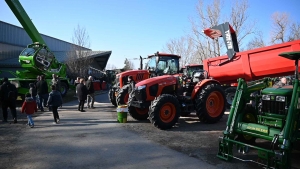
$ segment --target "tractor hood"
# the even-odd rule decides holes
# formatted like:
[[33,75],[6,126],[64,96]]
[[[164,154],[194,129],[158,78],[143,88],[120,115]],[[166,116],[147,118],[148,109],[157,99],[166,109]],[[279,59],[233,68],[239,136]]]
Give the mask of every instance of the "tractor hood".
[[176,77],[172,75],[162,75],[164,76],[160,76],[147,79],[140,82],[135,85],[137,87],[145,85],[149,85],[150,86],[154,84],[158,84],[156,83],[160,84],[171,83],[169,82],[174,83],[176,83]]
[[123,77],[124,76],[136,74],[142,74],[149,73],[148,70],[127,70],[129,71],[122,72],[116,75],[122,76]]
[[292,86],[286,86],[282,88],[267,88],[263,90],[262,89],[262,94],[269,95],[277,95],[284,96],[288,96],[292,95],[293,90]]

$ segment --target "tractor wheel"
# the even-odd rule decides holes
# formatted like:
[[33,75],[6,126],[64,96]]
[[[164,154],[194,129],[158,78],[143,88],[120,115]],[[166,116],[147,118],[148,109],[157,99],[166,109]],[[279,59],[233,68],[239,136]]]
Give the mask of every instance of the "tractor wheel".
[[120,89],[116,98],[117,105],[123,105],[127,104],[129,95],[128,92],[128,86],[126,85],[124,86]]
[[207,123],[215,123],[219,121],[222,117],[224,114],[226,108],[225,105],[226,103],[224,91],[220,85],[215,83],[210,83],[205,86],[198,92],[196,102],[196,113],[200,121]]
[[68,86],[65,82],[61,82],[61,87],[60,85],[61,88],[60,89],[62,97],[66,96],[66,95],[68,91]]
[[[254,113],[255,111],[255,109],[251,106],[247,106],[247,104],[244,110],[243,121],[243,122],[250,123],[257,123],[257,119]],[[237,138],[235,139],[237,140],[244,143],[251,144],[253,145],[255,142],[256,138],[248,135],[239,134]]]
[[108,94],[110,102],[116,107],[117,107],[116,98],[114,92],[114,90],[112,89],[110,89]]
[[235,96],[236,90],[238,88],[234,87],[230,87],[226,89],[225,88],[226,103],[226,108],[229,109],[231,108],[232,103]]
[[162,94],[153,101],[152,101],[149,112],[150,122],[156,127],[163,130],[168,129],[172,127],[177,123],[180,116],[180,105],[178,100],[172,95],[166,94]]
[[[148,114],[149,108],[143,109],[135,107],[130,106],[128,107],[129,113],[133,119],[134,118],[136,120],[148,120],[146,119],[150,116]],[[128,103],[129,104],[130,102],[135,100],[135,96],[134,92],[132,92],[129,98]]]

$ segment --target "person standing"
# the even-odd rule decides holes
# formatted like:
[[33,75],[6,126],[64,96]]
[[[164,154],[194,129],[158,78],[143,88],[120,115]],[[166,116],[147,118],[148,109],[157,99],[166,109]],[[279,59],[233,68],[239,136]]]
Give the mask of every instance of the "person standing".
[[12,84],[9,82],[7,77],[4,77],[3,79],[3,83],[0,87],[0,97],[2,106],[3,118],[3,122],[7,122],[8,114],[7,110],[9,107],[12,114],[14,124],[15,123],[17,123],[16,105],[17,94],[18,94],[16,86]]
[[61,106],[63,102],[62,97],[59,91],[56,90],[56,86],[54,85],[51,86],[52,91],[50,92],[49,97],[47,103],[48,106],[51,106],[52,111],[54,120],[53,124],[57,124],[60,120],[58,112],[58,107],[60,107]]
[[80,82],[76,87],[77,95],[79,103],[78,107],[78,111],[84,112],[83,107],[84,107],[84,103],[87,98],[88,91],[85,85],[84,84],[84,79],[82,78],[81,77]]
[[129,84],[128,92],[129,94],[133,92],[135,88],[135,81],[133,80],[133,76],[128,76],[128,80]]
[[33,99],[31,94],[30,93],[26,93],[25,97],[25,101],[24,101],[22,106],[21,109],[21,113],[24,113],[25,112],[27,116],[28,120],[28,124],[32,129],[34,126],[34,122],[32,118],[32,113],[33,115],[36,111],[37,113],[37,105],[35,100]]
[[39,100],[39,109],[40,107],[41,111],[44,111],[44,107],[42,107],[47,105],[48,93],[48,86],[46,80],[45,82],[45,78],[44,75],[41,75],[40,81],[38,81],[36,85],[37,85],[37,92]]
[[56,90],[60,92],[62,91],[60,91],[61,85],[61,83],[59,77],[57,75],[53,74],[52,77],[53,77],[52,81],[52,85],[55,85],[56,86]]
[[[87,100],[87,107],[90,108],[94,109],[94,104],[95,96],[94,92],[95,92],[93,84],[92,80],[93,82],[93,77],[91,76],[89,76],[88,81],[87,79],[86,86],[88,91]],[[91,105],[90,103],[91,101]]]

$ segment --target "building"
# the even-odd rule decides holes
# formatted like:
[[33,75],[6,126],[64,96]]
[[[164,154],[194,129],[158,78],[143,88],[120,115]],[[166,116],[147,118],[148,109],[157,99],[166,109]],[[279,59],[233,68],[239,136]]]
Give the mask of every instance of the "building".
[[[14,77],[12,74],[7,72],[8,71],[16,72],[16,70],[22,70],[24,69],[20,66],[18,57],[21,52],[27,45],[32,43],[32,41],[24,29],[20,27],[1,21],[0,22],[0,69],[1,73],[0,74],[0,78],[5,76],[8,77]],[[56,58],[59,62],[65,62],[67,58],[67,54],[70,50],[74,49],[75,44],[70,43],[56,38],[41,34],[42,37],[47,44],[47,45],[54,54]],[[93,51],[90,49],[80,47],[84,50],[90,51],[88,57],[93,59],[92,67],[102,70],[105,68],[110,56],[112,51]]]

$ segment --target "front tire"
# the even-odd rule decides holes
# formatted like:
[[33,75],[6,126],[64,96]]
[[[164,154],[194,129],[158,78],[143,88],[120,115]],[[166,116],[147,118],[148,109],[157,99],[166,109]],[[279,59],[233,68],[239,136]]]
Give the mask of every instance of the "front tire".
[[[147,108],[143,109],[131,106],[128,107],[129,113],[133,119],[134,118],[136,120],[140,121],[144,120],[148,120],[146,119],[150,116],[148,114],[149,108]],[[131,101],[135,101],[135,96],[134,92],[132,92],[129,98],[128,103],[128,105]]]
[[116,99],[114,90],[112,89],[110,89],[108,95],[109,99],[113,106],[114,105],[116,108],[117,106]]
[[60,90],[61,92],[62,97],[66,96],[68,91],[68,86],[66,82],[61,82]]
[[117,98],[116,96],[116,101],[117,105],[124,105],[128,103],[128,96],[129,98],[128,90],[128,86],[123,86],[118,93]]
[[156,127],[163,130],[172,128],[178,121],[178,120],[180,116],[180,105],[178,100],[172,95],[166,94],[162,94],[153,101],[152,101],[149,112],[150,122]]
[[236,89],[238,88],[234,87],[230,87],[226,89],[225,88],[226,103],[226,108],[229,109],[230,109],[236,92]]
[[196,113],[201,122],[208,123],[215,123],[219,121],[221,119],[224,114],[226,107],[225,93],[220,85],[215,83],[212,83],[205,85],[198,93],[196,101]]

